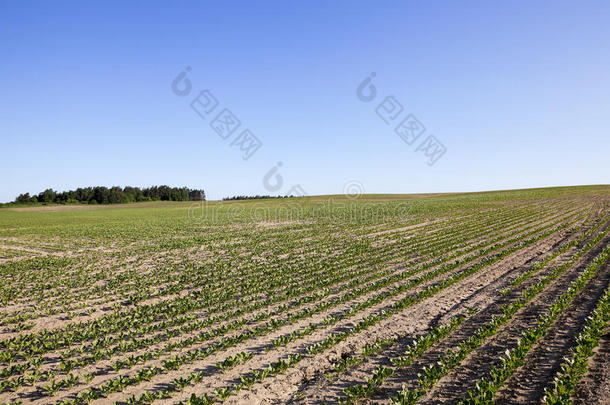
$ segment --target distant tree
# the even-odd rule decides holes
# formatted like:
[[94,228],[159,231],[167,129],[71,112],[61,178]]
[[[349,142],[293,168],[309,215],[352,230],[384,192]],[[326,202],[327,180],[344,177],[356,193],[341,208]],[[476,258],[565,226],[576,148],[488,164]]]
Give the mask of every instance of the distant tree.
[[94,190],[94,197],[95,201],[99,204],[106,204],[110,203],[109,198],[110,194],[110,190],[106,187],[102,186],[100,187],[94,187],[93,192]]
[[142,189],[135,187],[127,186],[123,188],[116,186],[109,188],[102,186],[79,188],[75,190],[63,191],[58,193],[51,189],[47,189],[36,196],[30,196],[30,193],[20,194],[14,201],[24,203],[30,202],[59,203],[63,204],[70,203],[101,204],[107,204],[126,203],[144,201],[154,201],[158,200],[169,201],[205,200],[205,190],[193,189],[186,187],[172,187],[165,185],[160,186],[153,186]]
[[21,203],[27,203],[31,202],[31,198],[29,193],[24,193],[26,194],[21,194],[17,197],[15,201]]
[[206,200],[205,199],[205,194],[204,190],[199,190],[195,189],[189,191],[189,200],[194,201]]
[[65,192],[58,193],[55,198],[54,201],[58,203],[66,203],[69,198],[69,193],[64,191]]
[[50,189],[46,189],[46,190],[38,195],[38,201],[45,203],[50,203],[54,202],[56,197],[56,193],[54,190]]
[[109,197],[108,199],[111,204],[121,203],[122,197],[121,199],[122,194],[122,190],[120,187],[114,186],[109,190]]

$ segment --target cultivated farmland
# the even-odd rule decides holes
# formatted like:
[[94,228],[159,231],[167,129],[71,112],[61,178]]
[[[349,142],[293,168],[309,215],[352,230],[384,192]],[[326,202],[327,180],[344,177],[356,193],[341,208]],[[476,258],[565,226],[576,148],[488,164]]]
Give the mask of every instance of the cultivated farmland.
[[341,196],[203,203],[142,203],[112,206],[36,207],[0,210],[0,403],[68,404],[285,403],[508,403],[603,403],[610,398],[610,186],[575,187],[444,195],[370,195],[351,200]]

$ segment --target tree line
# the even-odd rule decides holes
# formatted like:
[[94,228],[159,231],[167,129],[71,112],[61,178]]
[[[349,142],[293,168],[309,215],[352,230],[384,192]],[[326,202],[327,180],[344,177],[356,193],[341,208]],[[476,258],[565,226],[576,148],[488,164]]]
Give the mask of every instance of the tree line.
[[201,189],[190,189],[186,187],[171,187],[164,185],[145,188],[134,187],[128,186],[123,188],[116,186],[110,188],[101,186],[78,188],[74,190],[58,192],[52,189],[47,189],[35,195],[31,195],[28,193],[20,194],[15,200],[16,203],[49,203],[68,204],[72,203],[95,204],[105,204],[126,203],[146,201],[196,201],[205,200],[205,192]]

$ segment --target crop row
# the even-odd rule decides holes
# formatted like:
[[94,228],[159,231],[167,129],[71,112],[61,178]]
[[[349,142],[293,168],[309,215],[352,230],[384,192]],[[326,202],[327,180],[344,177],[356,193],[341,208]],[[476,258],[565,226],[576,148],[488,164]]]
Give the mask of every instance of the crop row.
[[[571,260],[555,270],[545,278],[524,292],[523,297],[510,304],[505,305],[502,309],[502,315],[493,317],[487,324],[478,328],[473,335],[459,345],[458,351],[451,351],[443,356],[437,365],[432,365],[424,369],[420,381],[420,388],[413,390],[404,389],[394,400],[398,403],[413,403],[427,392],[434,384],[439,379],[446,374],[458,364],[471,352],[482,344],[485,339],[497,332],[499,328],[510,320],[514,314],[528,302],[534,298],[547,285],[573,264],[577,258],[593,247],[608,231],[607,229],[604,233],[600,234],[591,242],[579,252],[574,255]],[[400,365],[401,362],[400,357],[389,360],[396,365]]]
[[[150,331],[148,330],[139,330],[136,328],[134,328],[135,332],[140,334],[144,334],[145,333]],[[249,307],[251,308],[246,307],[246,310],[250,311],[254,308]],[[197,325],[198,327],[205,326],[200,323]],[[96,345],[93,347],[97,346],[99,345]],[[138,325],[133,325],[136,326]],[[123,335],[122,337],[124,338]]]
[[576,338],[575,345],[560,367],[551,387],[545,389],[546,394],[543,400],[547,405],[555,405],[568,403],[578,383],[587,370],[590,358],[593,356],[595,349],[598,345],[601,337],[610,322],[610,288],[608,288],[592,313],[587,319],[586,323],[583,329]]
[[[511,253],[523,247],[528,246],[556,231],[555,229],[521,241],[515,245],[475,264],[435,284],[412,296],[408,296],[397,301],[391,306],[369,316],[360,321],[355,327],[342,332],[332,333],[320,342],[307,346],[306,350],[310,357],[315,355],[332,347],[350,336],[360,332],[397,313],[416,303],[428,298],[441,291],[451,286],[466,277],[475,273],[486,266],[496,262]],[[430,277],[435,272],[432,272],[422,277]],[[234,388],[244,389],[239,386]]]
[[596,273],[610,258],[610,244],[599,254],[579,277],[578,279],[572,282],[568,290],[558,297],[547,311],[539,317],[537,325],[523,332],[522,337],[515,348],[506,351],[506,355],[500,359],[502,363],[499,367],[492,367],[489,377],[482,378],[476,385],[474,390],[469,391],[469,398],[463,400],[461,404],[472,404],[491,403],[496,392],[502,385],[523,363],[529,351],[543,336],[559,315],[572,301],[576,295]]

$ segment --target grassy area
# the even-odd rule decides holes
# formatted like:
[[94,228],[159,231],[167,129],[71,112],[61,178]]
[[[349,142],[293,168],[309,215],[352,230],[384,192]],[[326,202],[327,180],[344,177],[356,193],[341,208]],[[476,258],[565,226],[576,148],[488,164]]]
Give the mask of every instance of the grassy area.
[[[150,403],[160,399],[176,402],[205,403],[235,396],[240,401],[285,401],[313,396],[329,403],[371,396],[385,389],[385,399],[434,394],[437,381],[462,366],[466,354],[476,353],[492,335],[546,293],[545,289],[563,274],[577,273],[607,241],[610,197],[608,185],[470,193],[404,195],[322,196],[280,199],[200,202],[158,202],[89,206],[37,206],[0,208],[0,402],[64,403],[111,402]],[[486,325],[486,307],[475,306],[503,299],[513,311],[467,348],[421,389],[414,385],[412,392],[393,385],[393,360],[400,357],[400,344],[413,356],[400,367],[420,367],[419,358],[474,322]],[[535,285],[535,293],[511,306],[519,291]],[[444,318],[461,320],[447,329],[433,322]],[[289,384],[307,370],[317,379]],[[354,387],[344,393],[325,380],[330,374],[339,387]],[[350,369],[359,369],[360,380],[353,378]]]

